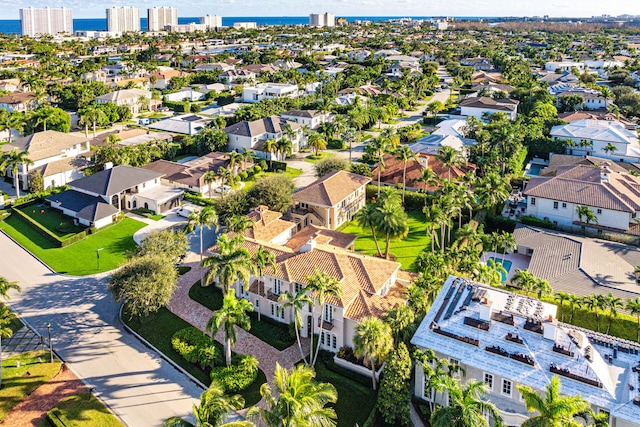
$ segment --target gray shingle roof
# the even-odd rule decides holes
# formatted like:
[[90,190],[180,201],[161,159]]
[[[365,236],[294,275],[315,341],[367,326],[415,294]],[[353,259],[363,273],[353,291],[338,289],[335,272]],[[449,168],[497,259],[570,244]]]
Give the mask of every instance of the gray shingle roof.
[[110,196],[134,187],[143,183],[163,176],[163,174],[157,172],[130,166],[121,165],[95,173],[89,176],[75,181],[71,184],[73,188],[87,191],[106,196]]
[[66,190],[66,191],[46,197],[45,199],[52,202],[58,203],[65,209],[75,212],[78,218],[84,219],[93,222],[112,215],[118,213],[118,210],[113,206],[105,202],[103,199],[73,190]]
[[297,122],[288,121],[277,116],[271,116],[265,118],[249,122],[250,121],[243,121],[227,127],[224,130],[225,133],[232,135],[245,136],[250,137],[259,136],[268,133],[275,134],[283,132],[286,124],[288,124],[295,130],[301,127]]

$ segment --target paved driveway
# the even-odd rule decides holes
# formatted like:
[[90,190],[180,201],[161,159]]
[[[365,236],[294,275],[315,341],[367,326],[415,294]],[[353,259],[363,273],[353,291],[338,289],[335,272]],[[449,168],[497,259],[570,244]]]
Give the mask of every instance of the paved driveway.
[[96,392],[111,409],[129,426],[160,426],[163,420],[174,415],[191,418],[191,408],[203,390],[124,330],[118,317],[119,306],[107,291],[104,274],[99,277],[68,277],[53,273],[5,235],[0,232],[0,275],[10,280],[17,280],[22,288],[22,294],[12,294],[11,308],[19,312],[25,321],[41,334],[47,335],[47,323],[51,323],[54,348],[76,373],[89,384],[96,387]]

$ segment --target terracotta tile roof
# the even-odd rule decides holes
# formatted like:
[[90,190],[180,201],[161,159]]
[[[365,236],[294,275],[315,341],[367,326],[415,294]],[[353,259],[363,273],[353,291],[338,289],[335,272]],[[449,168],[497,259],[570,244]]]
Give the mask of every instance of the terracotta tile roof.
[[553,177],[539,177],[531,178],[524,194],[530,197],[537,197],[618,211],[634,213],[640,209],[640,179],[624,173],[610,172],[608,180],[603,180],[601,176],[601,168],[583,165],[563,166],[557,169],[557,175]]
[[[381,175],[381,182],[390,185],[395,185],[402,182],[404,164],[401,160],[396,160],[393,155],[388,154],[384,156],[385,162],[385,168]],[[406,184],[408,188],[421,189],[428,191],[434,191],[437,187],[430,186],[421,181],[422,177],[422,170],[426,168],[421,165],[420,160],[407,161],[406,180]],[[427,167],[431,169],[442,179],[448,179],[448,169],[438,160],[436,155],[420,153],[416,156],[426,162]],[[451,178],[456,179],[475,169],[475,165],[468,163],[463,166],[451,168]],[[378,171],[378,165],[372,171],[373,180],[377,181]]]
[[262,242],[270,242],[275,238],[286,231],[294,229],[298,226],[296,223],[281,219],[282,215],[281,213],[268,210],[265,206],[261,206],[247,216],[253,221],[253,226],[245,232],[244,236]]
[[315,239],[317,243],[322,244],[330,245],[346,249],[350,247],[355,241],[357,237],[354,235],[348,234],[318,226],[310,224],[297,233],[287,242],[286,246],[296,251],[299,251],[301,247],[311,239]]
[[359,321],[368,316],[382,317],[392,308],[402,304],[406,304],[407,298],[407,294],[405,288],[401,285],[396,283],[383,298],[376,294],[371,295],[366,293],[365,291],[361,291],[358,295],[345,311],[345,317]]
[[371,179],[363,176],[343,171],[333,171],[312,183],[294,194],[293,197],[295,201],[330,207],[337,205],[358,189],[369,183]]
[[515,100],[505,99],[494,99],[486,97],[473,97],[463,100],[460,104],[461,107],[467,107],[489,109],[501,111],[516,111],[519,102]]
[[74,170],[81,170],[87,167],[91,164],[86,158],[82,157],[68,157],[57,161],[51,162],[31,170],[28,172],[39,171],[43,177],[53,176],[59,173]]

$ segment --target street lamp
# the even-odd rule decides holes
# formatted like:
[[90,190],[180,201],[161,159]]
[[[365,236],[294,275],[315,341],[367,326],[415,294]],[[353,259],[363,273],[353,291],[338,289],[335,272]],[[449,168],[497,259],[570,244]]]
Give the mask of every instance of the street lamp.
[[105,248],[98,248],[94,251],[96,252],[97,262],[97,268],[99,271],[100,267],[100,257],[99,253]]
[[47,323],[48,337],[49,342],[50,358],[50,363],[53,363],[53,353],[52,349],[51,332],[51,323]]

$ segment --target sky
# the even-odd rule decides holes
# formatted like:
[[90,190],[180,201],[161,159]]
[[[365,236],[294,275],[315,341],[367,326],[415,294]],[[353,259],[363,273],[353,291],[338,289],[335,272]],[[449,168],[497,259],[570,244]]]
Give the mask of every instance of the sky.
[[18,9],[25,7],[65,7],[73,9],[73,18],[105,18],[105,8],[112,6],[134,6],[141,9],[141,16],[146,16],[146,9],[155,6],[177,6],[179,17],[195,17],[211,14],[226,16],[303,16],[313,13],[330,12],[338,16],[519,16],[588,17],[606,14],[614,16],[623,14],[640,15],[640,0],[461,0],[270,0],[169,0],[165,1],[131,0],[0,0],[0,19],[19,19]]

